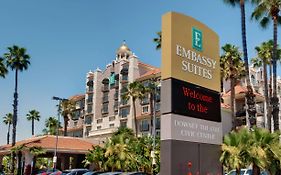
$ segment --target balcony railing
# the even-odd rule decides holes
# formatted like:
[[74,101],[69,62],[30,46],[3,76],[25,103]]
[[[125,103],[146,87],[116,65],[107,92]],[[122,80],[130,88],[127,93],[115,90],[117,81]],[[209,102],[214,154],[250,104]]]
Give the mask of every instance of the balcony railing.
[[102,89],[103,92],[109,91],[109,85],[107,84],[103,86]]

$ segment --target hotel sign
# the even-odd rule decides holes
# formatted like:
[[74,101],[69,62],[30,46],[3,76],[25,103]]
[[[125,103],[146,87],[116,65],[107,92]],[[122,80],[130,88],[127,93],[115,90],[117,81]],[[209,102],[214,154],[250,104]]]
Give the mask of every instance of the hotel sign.
[[171,81],[172,87],[172,103],[171,112],[173,113],[205,120],[217,122],[221,122],[220,103],[220,94],[217,92],[201,87],[192,84],[187,82],[184,82],[180,80],[172,79],[172,83]]
[[220,75],[219,52],[219,39],[216,33],[209,28],[207,26],[192,18],[178,13],[171,12],[163,15],[162,34],[162,69],[161,73],[162,79],[174,78],[207,88],[219,92],[220,90]]

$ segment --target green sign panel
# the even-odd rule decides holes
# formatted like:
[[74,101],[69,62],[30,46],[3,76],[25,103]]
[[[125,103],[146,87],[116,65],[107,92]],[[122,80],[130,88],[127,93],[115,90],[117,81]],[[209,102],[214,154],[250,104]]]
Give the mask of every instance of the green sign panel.
[[192,30],[192,44],[193,48],[199,51],[200,51],[204,50],[202,48],[202,31],[193,27]]

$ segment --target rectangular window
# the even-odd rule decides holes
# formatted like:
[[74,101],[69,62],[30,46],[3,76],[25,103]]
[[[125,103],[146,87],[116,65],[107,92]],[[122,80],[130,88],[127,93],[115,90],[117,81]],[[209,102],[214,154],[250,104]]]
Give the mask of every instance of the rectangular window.
[[123,74],[122,77],[123,82],[124,81],[128,81],[128,74]]
[[92,113],[92,105],[88,105],[87,108],[87,113]]
[[126,120],[124,121],[120,121],[120,127],[127,127],[127,121]]
[[113,122],[112,124],[109,124],[110,129],[111,128],[115,127],[114,126]]
[[103,127],[101,126],[97,126],[97,130],[101,129]]
[[84,123],[88,125],[90,125],[92,122],[92,115],[88,116],[86,116],[85,119]]
[[127,117],[128,113],[129,115],[130,110],[127,106],[126,108],[121,108],[119,114],[120,117],[123,118]]
[[97,119],[97,124],[98,124],[103,122],[103,119]]
[[156,118],[156,129],[160,129],[161,123],[160,122],[160,118],[158,118],[160,117]]
[[144,105],[149,104],[150,98],[149,100],[149,95],[147,94],[146,93],[143,99],[142,97],[141,104]]
[[155,111],[160,111],[161,103],[159,102],[155,104]]
[[108,95],[109,93],[108,92],[104,92],[103,95],[103,103],[108,102]]
[[140,130],[141,132],[145,131],[149,131],[149,123],[147,119],[143,120],[142,120],[140,124]]
[[111,116],[110,118],[109,116],[109,121],[114,121],[115,120],[115,116]]
[[87,103],[92,103],[93,101],[93,94],[89,94],[87,99]]
[[89,136],[89,134],[91,130],[91,126],[87,127],[86,126],[85,136]]
[[142,109],[142,114],[146,114],[149,113],[149,105],[145,105],[147,106],[143,106]]
[[108,103],[104,104],[102,106],[102,114],[108,113]]
[[77,127],[78,122],[76,120],[74,123],[74,127]]

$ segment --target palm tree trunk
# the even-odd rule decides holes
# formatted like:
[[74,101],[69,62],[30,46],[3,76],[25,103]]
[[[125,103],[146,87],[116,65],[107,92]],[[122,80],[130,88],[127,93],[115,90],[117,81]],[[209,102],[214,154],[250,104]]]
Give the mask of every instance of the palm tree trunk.
[[8,126],[7,135],[7,144],[9,144],[10,136],[10,128],[11,124],[9,122]]
[[34,119],[32,119],[32,136],[34,136]]
[[260,169],[254,162],[253,165],[253,175],[260,175]]
[[134,113],[133,111],[134,119],[134,123],[135,127],[136,139],[138,136],[138,126],[137,128],[138,125],[137,124],[136,111],[135,99],[133,99],[133,107]]
[[154,111],[154,107],[153,107],[155,103],[154,98],[155,100],[154,96],[155,94],[151,92],[150,95],[150,108],[151,120],[150,124],[151,128],[151,133],[149,134],[153,135],[154,126],[153,123],[153,119],[154,115],[153,117]]
[[246,75],[246,80],[247,92],[245,98],[246,96],[246,101],[247,107],[246,107],[248,114],[249,120],[247,120],[247,122],[249,121],[249,123],[250,127],[254,127],[252,126],[256,125],[256,111],[255,100],[255,96],[253,92],[253,89],[250,82],[249,73],[249,67],[248,60],[247,47],[246,32],[245,13],[245,7],[244,0],[240,0],[241,18],[242,39],[243,49],[244,60]]
[[[270,101],[269,103],[268,87],[267,72],[267,65],[264,59],[263,61],[263,71],[264,87],[264,91],[266,106],[266,107],[269,111]],[[267,128],[270,132],[271,130],[271,114],[268,110],[267,112]]]
[[67,115],[65,116],[64,117],[64,136],[67,136],[67,133],[68,121],[69,120]]
[[[13,113],[13,120],[12,137],[12,146],[15,146],[16,140],[16,133],[17,117],[17,113],[18,97],[18,69],[16,69],[15,74],[15,89],[14,96]],[[12,163],[11,167],[12,173],[14,173],[15,165],[15,155],[16,154],[12,153]]]
[[230,96],[231,100],[231,109],[232,125],[232,130],[236,130],[236,125],[237,125],[236,121],[235,110],[235,79],[233,78],[232,77],[230,81],[231,89],[231,98]]
[[271,99],[272,108],[272,112],[274,124],[274,131],[278,131],[279,129],[279,116],[278,118],[279,110],[279,100],[277,96],[277,82],[276,84],[277,69],[276,71],[277,67],[276,63],[277,57],[277,16],[273,17],[273,21],[274,25],[273,30],[274,28],[273,35],[273,39],[274,43],[273,48],[273,97]]

